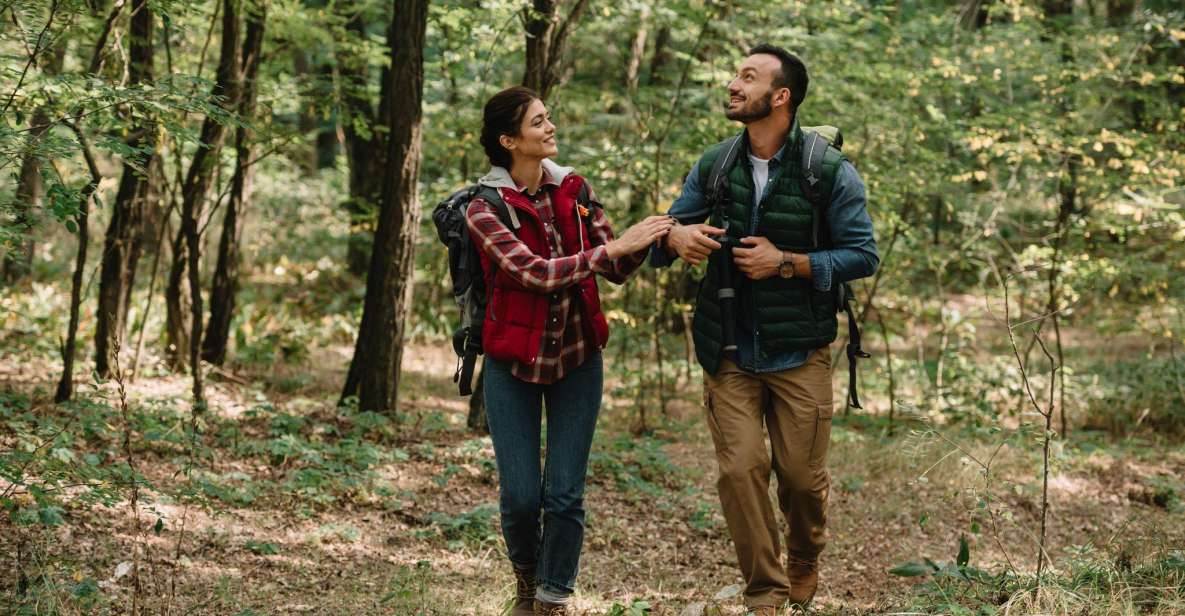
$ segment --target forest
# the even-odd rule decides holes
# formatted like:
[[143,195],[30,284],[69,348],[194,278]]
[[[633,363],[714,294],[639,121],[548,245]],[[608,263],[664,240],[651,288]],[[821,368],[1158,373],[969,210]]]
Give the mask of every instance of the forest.
[[[528,85],[548,103],[562,161],[588,180],[616,231],[669,208],[701,153],[741,129],[722,112],[737,65],[754,45],[771,42],[802,56],[812,76],[800,123],[840,127],[844,151],[864,180],[881,260],[875,274],[851,284],[865,352],[857,373],[862,409],[847,404],[846,317],[834,344],[828,545],[811,614],[1166,615],[1185,613],[1185,148],[1185,6],[1175,0],[620,0],[0,0],[0,614],[466,614],[507,614],[516,588],[499,525],[498,476],[481,394],[458,395],[453,333],[459,322],[446,251],[432,224],[432,207],[490,168],[479,139],[484,101],[507,86]],[[604,350],[605,393],[588,464],[584,545],[573,613],[624,616],[742,615],[742,581],[717,494],[715,455],[704,412],[704,377],[693,352],[692,315],[704,266],[643,267],[624,285],[599,285],[612,334]]]

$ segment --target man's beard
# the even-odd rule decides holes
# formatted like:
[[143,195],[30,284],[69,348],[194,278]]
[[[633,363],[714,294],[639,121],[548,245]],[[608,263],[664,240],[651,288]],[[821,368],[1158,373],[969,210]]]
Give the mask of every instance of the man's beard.
[[726,117],[731,120],[748,123],[760,120],[769,116],[772,112],[772,90],[767,92],[765,96],[751,102],[747,101],[739,110],[734,111],[729,108],[730,101],[726,103]]

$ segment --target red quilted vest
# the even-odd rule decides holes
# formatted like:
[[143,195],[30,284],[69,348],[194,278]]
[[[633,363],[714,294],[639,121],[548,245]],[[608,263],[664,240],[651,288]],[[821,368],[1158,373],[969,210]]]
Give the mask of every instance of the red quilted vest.
[[[496,269],[492,274],[493,282],[487,285],[489,293],[482,335],[483,352],[486,356],[499,360],[535,363],[541,350],[551,300],[569,289],[550,293],[541,293],[529,289],[516,282],[493,264],[486,253],[478,249],[487,284],[491,278],[491,268]],[[559,187],[554,189],[551,197],[556,226],[560,236],[565,255],[572,255],[591,247],[587,228],[578,211],[577,195],[584,181],[582,177],[572,174],[566,176]],[[521,227],[514,231],[533,253],[545,259],[553,257],[542,220],[527,197],[512,189],[500,188],[500,193],[507,206],[515,208]],[[572,308],[582,310],[585,338],[599,349],[605,348],[609,332],[607,321],[601,309],[596,277],[589,276],[574,285],[577,291]]]

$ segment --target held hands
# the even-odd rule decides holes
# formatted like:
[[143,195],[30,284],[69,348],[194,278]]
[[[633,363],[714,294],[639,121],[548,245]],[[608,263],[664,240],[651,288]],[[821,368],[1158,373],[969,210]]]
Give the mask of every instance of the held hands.
[[747,247],[743,249],[734,249],[733,254],[734,262],[739,270],[753,280],[759,280],[779,275],[779,269],[783,261],[783,252],[775,246],[765,237],[751,237],[742,238],[740,242]]
[[722,247],[719,243],[712,239],[709,235],[721,235],[726,231],[706,224],[694,224],[690,225],[677,226],[670,230],[667,240],[668,250],[673,252],[690,265],[695,266],[704,261],[711,252]]
[[629,228],[619,237],[611,241],[605,245],[609,258],[616,259],[645,249],[667,234],[675,224],[674,220],[666,216],[657,215],[646,218]]

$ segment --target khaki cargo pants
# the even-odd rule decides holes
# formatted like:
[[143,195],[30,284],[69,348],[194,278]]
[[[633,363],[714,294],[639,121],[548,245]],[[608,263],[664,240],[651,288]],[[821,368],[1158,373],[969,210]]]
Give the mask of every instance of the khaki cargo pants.
[[[831,348],[825,347],[813,351],[803,365],[777,373],[755,374],[743,371],[733,361],[724,360],[716,375],[705,375],[705,406],[719,466],[718,493],[745,583],[745,603],[748,607],[781,606],[787,599],[790,586],[781,559],[777,524],[769,495],[771,467],[778,479],[777,498],[789,528],[786,540],[789,558],[813,560],[826,544],[825,526],[830,479],[825,466],[832,420]],[[768,431],[770,448],[765,445]]]

